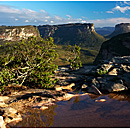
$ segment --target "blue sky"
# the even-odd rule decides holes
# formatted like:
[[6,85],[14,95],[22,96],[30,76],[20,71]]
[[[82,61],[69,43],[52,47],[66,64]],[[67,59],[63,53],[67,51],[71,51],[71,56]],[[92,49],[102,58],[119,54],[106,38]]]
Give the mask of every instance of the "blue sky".
[[94,23],[95,26],[98,27],[115,26],[116,24],[123,23],[130,23],[130,1],[0,1],[0,25],[44,25],[48,24],[53,25],[57,24],[78,23]]

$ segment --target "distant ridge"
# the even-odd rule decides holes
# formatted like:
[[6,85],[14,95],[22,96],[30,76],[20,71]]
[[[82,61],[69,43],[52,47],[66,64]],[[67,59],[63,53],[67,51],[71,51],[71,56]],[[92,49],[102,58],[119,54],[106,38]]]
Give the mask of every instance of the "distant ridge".
[[110,38],[119,34],[126,33],[130,32],[130,23],[120,23],[122,24],[117,24],[115,27],[115,29],[113,33],[106,37],[109,38]]

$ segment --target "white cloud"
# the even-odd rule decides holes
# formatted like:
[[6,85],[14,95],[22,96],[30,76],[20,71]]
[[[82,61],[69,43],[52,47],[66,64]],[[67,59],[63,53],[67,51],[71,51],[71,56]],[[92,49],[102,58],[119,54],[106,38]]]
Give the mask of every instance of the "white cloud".
[[87,17],[82,16],[82,18],[86,19],[85,18]]
[[29,20],[25,20],[25,22],[29,22]]
[[54,21],[50,21],[50,23],[54,23]]
[[17,14],[15,13],[19,14],[20,12],[20,10],[12,8],[11,6],[1,5],[0,6],[0,13],[13,13]]
[[113,11],[118,10],[122,12],[123,13],[125,13],[125,11],[130,10],[130,7],[129,6],[123,7],[121,7],[117,5],[116,7],[111,10]]
[[126,18],[120,17],[122,18],[116,18],[102,19],[93,20],[89,20],[86,22],[93,23],[94,23],[94,25],[98,27],[111,26],[115,26],[116,24],[123,23],[129,23],[130,22],[130,18]]
[[[14,9],[13,7],[9,6],[0,5],[0,15],[2,18],[0,20],[0,25],[32,25],[37,25],[54,24],[59,24],[76,23],[94,23],[95,26],[103,27],[104,26],[115,26],[115,24],[121,23],[125,23],[130,22],[130,18],[114,18],[106,19],[88,20],[82,18],[86,18],[87,17],[76,18],[72,18],[72,16],[66,14],[67,18],[64,18],[56,15],[54,16],[49,15],[46,11],[42,10],[39,11],[41,12],[37,12],[33,10],[27,9]],[[109,11],[108,13],[110,13]]]
[[16,21],[18,21],[17,17],[15,20]]
[[128,2],[124,1],[124,4],[130,5],[130,2],[126,1]]
[[110,11],[106,11],[106,13],[115,13],[111,11]]
[[63,18],[60,17],[60,16],[56,16],[54,17],[58,20],[62,20]]
[[68,15],[66,15],[67,17],[72,18],[72,16]]

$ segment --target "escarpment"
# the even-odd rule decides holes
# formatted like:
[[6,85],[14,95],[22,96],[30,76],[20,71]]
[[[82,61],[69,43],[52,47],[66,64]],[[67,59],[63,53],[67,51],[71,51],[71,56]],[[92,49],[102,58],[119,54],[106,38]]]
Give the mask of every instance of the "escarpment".
[[117,24],[115,27],[115,29],[113,33],[108,36],[108,38],[110,38],[119,34],[126,33],[130,32],[130,23],[120,23],[122,24]]
[[88,47],[96,49],[99,49],[102,43],[105,39],[100,35],[95,32],[94,24],[90,23],[83,23],[85,24],[79,23],[74,23],[70,24],[54,25],[48,25],[38,26],[39,31],[43,38],[47,37],[47,38],[51,36],[52,37],[54,38],[54,42],[57,44],[64,45],[69,45],[67,44],[73,45],[75,44],[80,45],[84,47]]
[[35,36],[39,37],[40,35],[38,30],[37,27],[31,26],[0,26],[0,40],[7,41],[18,41],[22,39],[26,39],[31,36]]
[[118,35],[114,37],[109,40],[104,42],[102,45],[98,55],[97,56],[94,62],[94,64],[97,64],[103,61],[104,60],[111,60],[113,57],[118,56],[129,56],[130,54],[130,32],[128,33],[126,33]]

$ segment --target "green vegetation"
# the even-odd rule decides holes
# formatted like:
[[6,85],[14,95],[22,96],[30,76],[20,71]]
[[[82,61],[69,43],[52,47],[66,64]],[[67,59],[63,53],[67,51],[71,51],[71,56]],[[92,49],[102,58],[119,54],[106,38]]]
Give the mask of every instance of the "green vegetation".
[[83,33],[80,29],[76,30],[75,29],[70,33],[69,29],[63,29],[62,31],[62,27],[61,29],[59,29],[54,33],[53,37],[55,41],[56,44],[59,45],[70,45],[74,46],[75,44],[84,48],[85,46],[85,48],[89,48],[95,50],[99,50],[101,45],[105,40],[103,36],[100,35],[95,32],[90,33],[86,31],[84,32]]
[[13,83],[21,85],[32,86],[37,87],[37,86],[45,88],[49,88],[53,87],[53,84],[58,80],[52,80],[51,77],[50,77],[57,68],[57,66],[51,62],[57,57],[57,54],[54,49],[56,47],[53,42],[53,38],[49,37],[51,38],[44,40],[42,38],[39,40],[38,41],[36,37],[29,37],[29,39],[27,41],[25,40],[15,43],[16,42],[6,43],[5,44],[0,46],[0,89],[3,89],[3,87]]
[[82,63],[81,63],[79,55],[80,55],[80,50],[81,48],[80,47],[76,45],[75,46],[67,45],[69,46],[65,48],[66,52],[65,56],[66,60],[70,63],[70,69],[75,70],[80,69],[78,68],[82,67]]
[[[96,57],[98,53],[98,51],[97,50],[93,50],[89,48],[81,47],[80,51],[80,55],[79,56],[82,63],[82,64],[89,65],[87,64],[92,64]],[[67,61],[65,56],[66,54],[67,45],[57,45],[57,47],[55,49],[59,56],[54,60],[54,64],[58,65],[59,66],[63,66],[71,64]],[[73,47],[74,49],[74,46]]]
[[100,76],[108,73],[108,71],[107,70],[103,70],[99,69],[97,72],[98,75]]

